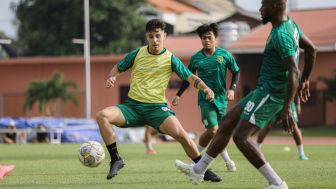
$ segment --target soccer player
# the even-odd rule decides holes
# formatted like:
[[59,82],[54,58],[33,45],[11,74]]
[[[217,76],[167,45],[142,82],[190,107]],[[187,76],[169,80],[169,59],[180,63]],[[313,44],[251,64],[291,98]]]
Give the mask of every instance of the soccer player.
[[[295,125],[294,126],[292,135],[295,142],[296,143],[299,156],[299,159],[302,160],[308,160],[309,158],[305,155],[302,142],[302,135],[301,131],[298,126],[298,113],[299,115],[301,111],[300,100],[296,100],[296,106],[294,102],[292,102],[291,106]],[[269,123],[266,127],[259,131],[259,133],[257,139],[257,145],[260,149],[262,144],[267,135],[273,127],[274,123]]]
[[[181,79],[189,81],[194,87],[204,92],[207,100],[212,101],[214,98],[214,93],[203,81],[189,71],[180,60],[169,51],[162,46],[166,37],[164,21],[157,19],[152,19],[146,23],[146,37],[148,45],[137,49],[131,52],[116,65],[112,69],[106,82],[106,87],[110,88],[115,85],[117,77],[123,72],[130,69],[131,73],[131,83],[127,101],[123,104],[119,104],[103,109],[97,113],[97,121],[101,135],[105,143],[111,158],[110,166],[110,170],[107,176],[107,180],[113,178],[117,173],[125,164],[118,152],[116,142],[116,137],[112,125],[123,128],[130,127],[135,127],[143,125],[149,125],[161,132],[171,136],[180,143],[189,157],[196,163],[201,157],[196,147],[195,143],[190,139],[173,112],[167,106],[165,95],[165,91],[172,73],[175,72]],[[217,177],[218,176],[207,170],[207,174]]]
[[[218,32],[218,26],[215,22],[211,24],[204,24],[197,28],[197,32],[201,40],[203,48],[191,57],[188,68],[195,74],[197,71],[197,74],[205,83],[208,86],[215,92],[215,98],[211,103],[206,99],[204,93],[200,91],[198,95],[198,103],[201,114],[201,117],[203,125],[206,129],[199,138],[199,144],[196,146],[201,153],[208,145],[218,129],[218,124],[225,114],[228,104],[228,100],[230,101],[234,100],[235,91],[239,76],[239,69],[237,64],[231,53],[222,48],[216,47]],[[234,161],[231,160],[226,149],[224,149],[220,154],[225,162],[228,171],[236,171],[236,167]],[[172,104],[176,106],[179,102],[181,96],[190,83],[184,81],[180,89],[173,100]],[[229,69],[232,74],[231,84],[229,89],[226,89],[226,80],[227,71]]]
[[5,176],[11,173],[15,167],[15,165],[7,165],[7,166],[0,164],[0,181],[2,181],[4,177]]
[[[315,62],[316,50],[313,44],[303,33],[294,21],[286,15],[286,0],[262,0],[260,11],[263,23],[271,22],[272,29],[268,38],[264,52],[264,56],[256,89],[252,91],[228,112],[222,121],[219,129],[210,144],[206,152],[198,162],[194,165],[188,165],[176,159],[175,165],[182,171],[189,175],[190,179],[194,184],[198,184],[202,181],[204,172],[222,150],[225,149],[232,135],[235,143],[239,149],[251,164],[267,179],[268,184],[264,189],[288,189],[287,184],[278,175],[267,161],[262,153],[251,138],[251,135],[258,130],[264,128],[268,122],[277,117],[277,125],[282,125],[287,132],[293,132],[294,123],[290,107],[296,93],[298,92],[300,99],[304,102],[308,101],[309,93],[309,77]],[[304,59],[305,64],[301,79],[299,79],[300,72],[297,65],[299,56],[299,46],[304,50]]]

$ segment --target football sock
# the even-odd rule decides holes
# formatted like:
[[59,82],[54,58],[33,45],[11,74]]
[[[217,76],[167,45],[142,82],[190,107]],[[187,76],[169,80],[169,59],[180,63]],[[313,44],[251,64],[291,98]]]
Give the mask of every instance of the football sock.
[[195,164],[193,168],[195,172],[195,173],[200,174],[204,174],[210,165],[211,163],[214,159],[214,158],[210,156],[206,153],[202,156],[202,158],[198,161],[199,162]]
[[282,183],[282,180],[273,169],[270,165],[269,163],[266,163],[258,169],[261,174],[267,179],[270,184],[279,185]]
[[304,155],[305,154],[304,151],[302,143],[301,145],[297,145],[297,147],[299,155]]
[[226,149],[224,149],[220,154],[220,155],[223,159],[225,162],[230,162],[231,160]]
[[146,143],[145,144],[147,150],[152,150],[153,149],[152,144],[151,142],[148,142]]
[[121,159],[121,157],[119,156],[116,144],[116,142],[109,145],[106,145],[107,148],[111,158],[111,161],[116,161]]
[[198,144],[197,147],[198,151],[201,153],[204,149],[206,147],[203,147]]

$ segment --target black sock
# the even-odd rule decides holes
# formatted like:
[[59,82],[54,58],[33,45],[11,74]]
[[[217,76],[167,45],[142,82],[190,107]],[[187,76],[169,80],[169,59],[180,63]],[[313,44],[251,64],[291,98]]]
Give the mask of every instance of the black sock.
[[116,142],[109,145],[106,145],[107,148],[111,158],[111,161],[116,161],[121,159],[121,157],[119,156],[116,144]]
[[193,159],[192,159],[194,163],[196,163],[200,160],[202,156],[201,155],[197,157]]

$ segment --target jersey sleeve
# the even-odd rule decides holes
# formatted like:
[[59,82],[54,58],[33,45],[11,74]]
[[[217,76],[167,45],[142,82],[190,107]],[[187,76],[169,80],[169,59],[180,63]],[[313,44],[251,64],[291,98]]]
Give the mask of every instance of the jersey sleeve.
[[189,62],[188,68],[191,72],[195,74],[197,69],[196,70],[194,58],[192,56]]
[[300,37],[303,36],[304,33],[303,32],[297,24],[295,21],[294,23],[298,31],[298,33]]
[[232,54],[231,53],[227,53],[225,57],[225,58],[228,63],[227,66],[228,64],[228,68],[231,72],[235,73],[239,72],[239,68],[238,65],[235,60]]
[[282,33],[276,33],[278,34],[274,35],[272,40],[274,40],[274,45],[282,60],[289,57],[294,57],[296,53],[296,44],[294,39],[295,38],[286,33],[280,32]]
[[177,56],[172,55],[172,59],[171,60],[172,64],[172,68],[173,72],[175,72],[182,80],[186,80],[186,78],[187,78],[192,74],[190,70],[183,64],[181,60],[176,57]]
[[134,62],[134,61],[139,50],[140,49],[135,49],[137,50],[134,50],[127,54],[122,60],[118,62],[117,67],[119,72],[123,72],[127,70],[133,66]]

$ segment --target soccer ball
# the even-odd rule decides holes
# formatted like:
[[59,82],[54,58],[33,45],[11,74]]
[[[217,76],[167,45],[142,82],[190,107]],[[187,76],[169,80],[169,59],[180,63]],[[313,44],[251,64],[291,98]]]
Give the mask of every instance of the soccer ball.
[[105,157],[105,153],[103,148],[99,142],[93,141],[89,141],[81,144],[81,145],[78,152],[78,157],[81,163],[86,166],[89,167],[96,167],[100,164],[101,164]]

